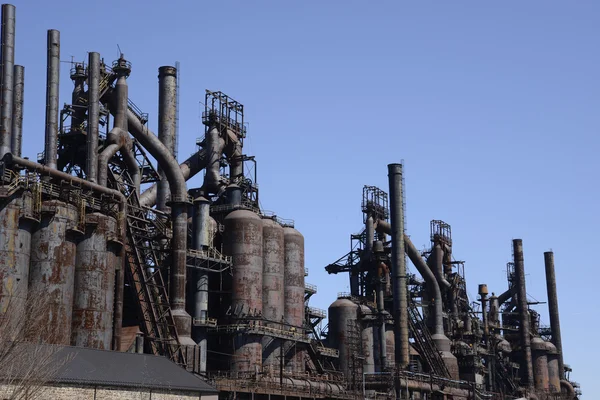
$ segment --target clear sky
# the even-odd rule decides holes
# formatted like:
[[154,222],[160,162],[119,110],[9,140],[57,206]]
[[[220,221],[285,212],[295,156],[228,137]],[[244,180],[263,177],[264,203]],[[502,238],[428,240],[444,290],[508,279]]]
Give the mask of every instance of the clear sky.
[[[474,300],[480,282],[498,294],[506,289],[505,264],[511,259],[511,239],[523,238],[528,294],[539,301],[546,301],[543,251],[555,250],[565,361],[575,369],[574,379],[582,384],[585,399],[600,398],[594,378],[599,353],[595,344],[600,327],[598,306],[592,302],[600,276],[595,252],[599,243],[598,181],[600,62],[598,50],[600,3],[593,1],[437,1],[141,1],[17,1],[16,62],[26,66],[24,154],[32,158],[43,150],[46,53],[46,29],[61,30],[61,104],[70,100],[69,60],[87,60],[86,51],[99,51],[108,62],[118,58],[117,44],[133,64],[129,91],[131,99],[150,116],[150,128],[157,129],[157,67],[181,62],[180,135],[179,154],[181,161],[193,152],[195,140],[203,132],[198,113],[205,89],[224,91],[245,105],[249,130],[245,153],[257,156],[262,207],[294,220],[306,238],[306,266],[311,270],[307,280],[320,288],[311,305],[326,309],[338,292],[348,290],[348,276],[328,276],[323,267],[349,251],[349,235],[361,229],[360,203],[363,184],[375,185],[387,191],[387,163],[406,161],[407,228],[417,247],[427,244],[430,219],[442,219],[452,225],[455,258],[465,260],[470,294]],[[538,307],[544,323],[548,323],[546,307]],[[200,186],[200,176],[189,185]]]

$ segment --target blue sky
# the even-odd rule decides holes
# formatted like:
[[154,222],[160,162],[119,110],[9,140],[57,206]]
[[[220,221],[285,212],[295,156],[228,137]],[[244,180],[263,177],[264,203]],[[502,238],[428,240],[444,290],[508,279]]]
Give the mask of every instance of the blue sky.
[[[417,246],[427,245],[430,219],[442,219],[452,225],[455,257],[466,261],[466,275],[473,300],[480,282],[497,293],[506,290],[505,263],[511,259],[511,238],[523,238],[528,294],[541,301],[546,301],[543,251],[555,250],[565,360],[571,364],[587,398],[600,396],[593,381],[598,353],[587,345],[595,342],[599,327],[597,306],[591,302],[599,277],[598,260],[591,257],[598,245],[600,217],[597,209],[600,89],[597,44],[600,3],[589,1],[567,2],[552,1],[500,2],[305,1],[301,2],[251,1],[210,2],[206,1],[107,1],[102,2],[60,1],[45,2],[17,1],[16,62],[26,66],[24,155],[32,158],[43,150],[46,29],[61,30],[61,104],[70,101],[69,60],[85,60],[87,51],[99,51],[108,62],[118,58],[117,44],[134,67],[129,81],[131,99],[150,116],[150,128],[157,128],[157,67],[181,62],[180,133],[179,155],[182,160],[193,152],[195,139],[201,135],[200,105],[205,89],[224,91],[245,105],[249,131],[245,152],[258,158],[261,205],[285,218],[293,218],[306,238],[306,266],[311,270],[307,280],[320,286],[312,305],[325,309],[348,284],[347,276],[328,276],[322,268],[348,251],[349,235],[361,229],[360,201],[363,184],[376,185],[387,191],[387,163],[405,160],[408,230]],[[543,321],[548,322],[545,306],[539,306]],[[189,184],[199,186],[201,177]]]

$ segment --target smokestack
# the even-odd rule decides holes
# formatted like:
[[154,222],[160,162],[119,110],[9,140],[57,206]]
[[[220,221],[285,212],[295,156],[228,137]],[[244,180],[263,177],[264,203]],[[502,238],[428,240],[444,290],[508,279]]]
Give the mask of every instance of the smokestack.
[[[194,239],[192,243],[194,249],[199,250],[210,246],[210,234],[209,230],[210,210],[210,203],[205,197],[199,197],[194,200],[193,206],[194,210],[193,219],[193,225]],[[193,270],[194,300],[194,319],[206,323],[208,312],[208,272],[199,270]],[[207,332],[205,327],[193,327],[194,340],[198,345],[200,349],[200,373],[206,372],[207,347]]]
[[57,163],[57,143],[59,110],[59,86],[60,64],[60,32],[56,30],[48,30],[47,41],[47,77],[46,100],[45,148],[44,157],[44,163],[50,168],[56,169]]
[[23,117],[24,95],[24,67],[19,65],[14,65],[14,80],[13,103],[13,113],[11,135],[11,152],[20,158],[22,151],[22,127]]
[[551,329],[552,337],[552,342],[558,351],[559,371],[561,379],[564,379],[564,362],[560,326],[558,302],[553,251],[544,252],[545,269],[548,300],[548,305]]
[[15,26],[15,5],[3,4],[2,6],[1,49],[1,59],[2,71],[1,75],[2,83],[0,87],[1,102],[0,121],[0,157],[2,157],[7,153],[11,152],[11,136],[13,112],[14,66]]
[[[177,98],[177,71],[175,67],[169,66],[163,66],[159,68],[158,80],[159,78],[159,99],[158,122],[159,126],[158,135],[159,139],[173,156],[175,153],[176,118],[177,106],[176,100]],[[170,191],[168,182],[165,174],[159,165],[159,173],[161,178],[158,184],[157,209],[162,210],[166,210],[166,205],[170,198]]]
[[392,252],[392,275],[393,303],[395,342],[395,359],[401,368],[406,368],[409,363],[408,312],[408,305],[405,257],[404,238],[404,212],[403,207],[402,164],[388,164],[388,172],[390,192],[390,205]]
[[99,104],[100,64],[100,54],[96,52],[90,52],[88,62],[88,112],[87,143],[87,161],[86,172],[89,181],[96,182],[98,177],[98,148],[99,126],[99,118],[100,108]]
[[516,278],[516,282],[518,297],[518,303],[520,322],[521,347],[523,356],[524,382],[529,388],[533,388],[534,383],[532,357],[530,338],[530,319],[528,309],[524,265],[524,260],[522,243],[522,239],[513,239],[514,265]]

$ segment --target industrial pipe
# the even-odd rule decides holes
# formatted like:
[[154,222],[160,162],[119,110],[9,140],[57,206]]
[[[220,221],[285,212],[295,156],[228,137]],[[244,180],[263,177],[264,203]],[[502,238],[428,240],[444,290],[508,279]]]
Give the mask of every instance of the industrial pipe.
[[[209,221],[210,217],[210,203],[205,197],[199,197],[194,200],[193,229],[193,248],[197,250],[202,250],[210,245]],[[205,323],[208,315],[208,272],[197,269],[194,273],[194,319]],[[207,348],[207,332],[205,327],[196,327],[194,330],[194,340],[198,345],[200,349],[200,372],[205,374],[206,370]]]
[[122,249],[121,255],[117,260],[119,261],[116,266],[115,271],[115,289],[114,302],[113,325],[113,351],[120,351],[122,340],[122,327],[123,315],[124,293],[124,279],[126,264],[126,259],[124,249]]
[[552,342],[556,348],[558,356],[560,379],[564,379],[564,363],[560,325],[558,301],[556,281],[554,262],[554,255],[552,251],[544,253],[545,268],[548,302],[548,306],[550,321]]
[[516,284],[518,292],[518,303],[520,322],[519,330],[521,338],[521,347],[523,354],[524,383],[532,390],[534,383],[533,366],[530,335],[530,318],[528,308],[526,288],[522,239],[513,239],[514,262],[516,279]]
[[[159,82],[159,98],[158,121],[158,137],[161,142],[168,150],[173,157],[175,153],[176,120],[177,106],[176,97],[177,99],[177,71],[175,67],[169,66],[161,66],[159,70],[158,78]],[[159,164],[158,171],[160,178],[158,185],[157,208],[162,211],[166,211],[170,193],[169,184],[164,173]]]
[[87,155],[86,174],[89,181],[96,182],[98,178],[98,140],[99,136],[100,96],[100,54],[96,52],[90,52],[88,59],[88,119],[86,143],[87,145]]
[[[191,317],[185,310],[186,253],[187,243],[187,204],[188,200],[186,182],[182,172],[174,157],[160,141],[155,134],[142,124],[132,111],[128,109],[127,116],[128,130],[150,153],[164,169],[171,191],[171,203],[173,236],[172,241],[172,255],[169,299],[180,339],[183,344],[195,344],[191,339]],[[115,99],[110,97],[109,102],[114,105]]]
[[516,292],[516,286],[512,286],[514,287],[508,289],[497,297],[498,303],[499,307],[500,306],[510,299]]
[[236,133],[232,132],[231,130],[227,130],[228,137],[231,144],[223,150],[228,158],[230,167],[230,183],[236,183],[237,179],[243,176],[242,148],[242,144],[238,137]]
[[15,6],[8,4],[2,4],[1,51],[1,65],[2,67],[0,91],[1,98],[0,125],[0,158],[7,153],[11,152],[11,136],[13,112],[14,69],[15,26]]
[[392,245],[392,277],[393,299],[393,308],[395,327],[395,360],[400,368],[406,368],[409,363],[409,343],[408,320],[408,300],[405,257],[404,222],[403,197],[402,174],[402,164],[388,164],[388,171],[390,198],[391,235]]
[[57,165],[57,149],[59,122],[59,88],[60,66],[60,32],[56,30],[48,30],[47,39],[47,75],[46,98],[45,139],[44,164],[51,168],[56,169]]
[[77,63],[75,66],[74,70],[70,76],[74,83],[74,87],[72,93],[71,103],[73,107],[71,114],[71,132],[75,131],[83,133],[80,129],[85,119],[86,110],[84,106],[85,99],[81,99],[85,94],[84,84],[87,78],[83,64]]
[[427,286],[434,296],[434,334],[444,335],[443,320],[443,307],[441,291],[437,280],[430,268],[428,267],[418,251],[408,236],[404,234],[404,241],[407,255],[413,264],[417,269],[425,281]]
[[11,153],[20,157],[22,152],[22,128],[23,118],[24,96],[24,67],[20,65],[14,65],[14,79],[13,102],[13,111],[11,135]]
[[[203,189],[205,193],[212,193],[219,194],[224,189],[223,184],[220,180],[220,162],[225,144],[224,139],[220,137],[219,131],[216,126],[212,126],[206,135],[205,140],[208,158],[204,180]],[[230,176],[233,183],[233,175]]]
[[114,122],[114,126],[107,136],[107,145],[98,158],[98,181],[100,185],[107,186],[108,168],[108,161],[120,150],[135,188],[136,193],[139,189],[140,179],[140,173],[138,164],[132,152],[133,145],[128,133],[128,122],[126,117],[126,113],[128,109],[128,88],[126,80],[131,70],[129,65],[122,54],[113,70],[118,76],[115,88],[116,106],[114,112],[115,117]]
[[446,288],[450,288],[451,286],[449,282],[444,278],[443,261],[444,255],[444,251],[439,243],[436,243],[433,247],[431,257],[433,262],[432,269],[433,267],[433,272],[437,280],[441,287]]
[[[205,168],[207,164],[207,149],[202,148],[191,156],[185,161],[179,165],[180,168],[185,180],[189,180]],[[140,205],[148,207],[152,207],[156,204],[158,184],[154,184],[143,192],[140,197]]]

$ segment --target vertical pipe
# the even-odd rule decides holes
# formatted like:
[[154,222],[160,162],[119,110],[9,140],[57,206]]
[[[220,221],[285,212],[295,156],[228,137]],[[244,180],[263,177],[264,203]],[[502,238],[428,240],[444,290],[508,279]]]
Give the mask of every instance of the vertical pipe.
[[125,262],[125,256],[124,245],[117,260],[117,264],[115,274],[115,286],[114,305],[113,328],[113,351],[121,351],[122,335],[123,310],[124,298],[124,277],[126,265]]
[[548,305],[551,329],[552,337],[552,342],[556,348],[558,356],[560,379],[564,379],[564,362],[562,348],[562,341],[561,337],[559,313],[554,260],[554,255],[552,251],[544,252],[545,269],[548,300]]
[[1,64],[2,68],[0,92],[1,97],[0,126],[0,157],[3,157],[5,153],[11,152],[11,136],[13,112],[14,66],[15,26],[15,5],[3,4],[2,9],[1,46]]
[[529,388],[533,388],[534,383],[530,333],[530,320],[528,308],[525,277],[522,239],[513,239],[514,262],[517,288],[518,292],[518,303],[520,322],[521,347],[523,356],[524,382]]
[[88,108],[87,147],[87,162],[86,171],[88,179],[92,182],[97,182],[98,174],[98,148],[99,126],[99,113],[100,111],[99,104],[100,64],[100,54],[96,52],[90,52],[88,63]]
[[[158,80],[159,78],[159,104],[158,117],[159,121],[158,138],[173,156],[175,152],[176,112],[177,86],[177,71],[175,67],[169,66],[163,66],[159,68]],[[169,184],[165,174],[159,166],[160,180],[158,184],[157,208],[165,211],[166,205],[170,198]]]
[[14,79],[13,102],[13,112],[11,134],[11,152],[20,158],[22,151],[22,127],[23,117],[24,95],[24,67],[20,65],[14,65]]
[[[210,244],[209,221],[210,217],[210,202],[203,197],[199,197],[194,200],[193,228],[194,238],[192,245],[194,249],[200,250],[209,246]],[[197,320],[204,324],[208,315],[208,275],[205,271],[197,270],[194,273],[195,290],[194,293],[194,321]],[[200,351],[200,372],[205,374],[206,370],[207,346],[207,333],[205,327],[193,327],[194,341],[198,344]]]
[[394,313],[396,350],[395,359],[401,368],[406,368],[409,363],[408,320],[407,316],[408,307],[404,239],[404,220],[402,176],[402,164],[388,164],[388,172],[390,192],[390,205],[392,248],[393,311]]
[[57,163],[57,146],[59,103],[59,86],[60,64],[60,32],[57,30],[48,30],[47,41],[47,76],[46,99],[45,139],[44,163],[50,168],[56,169]]

